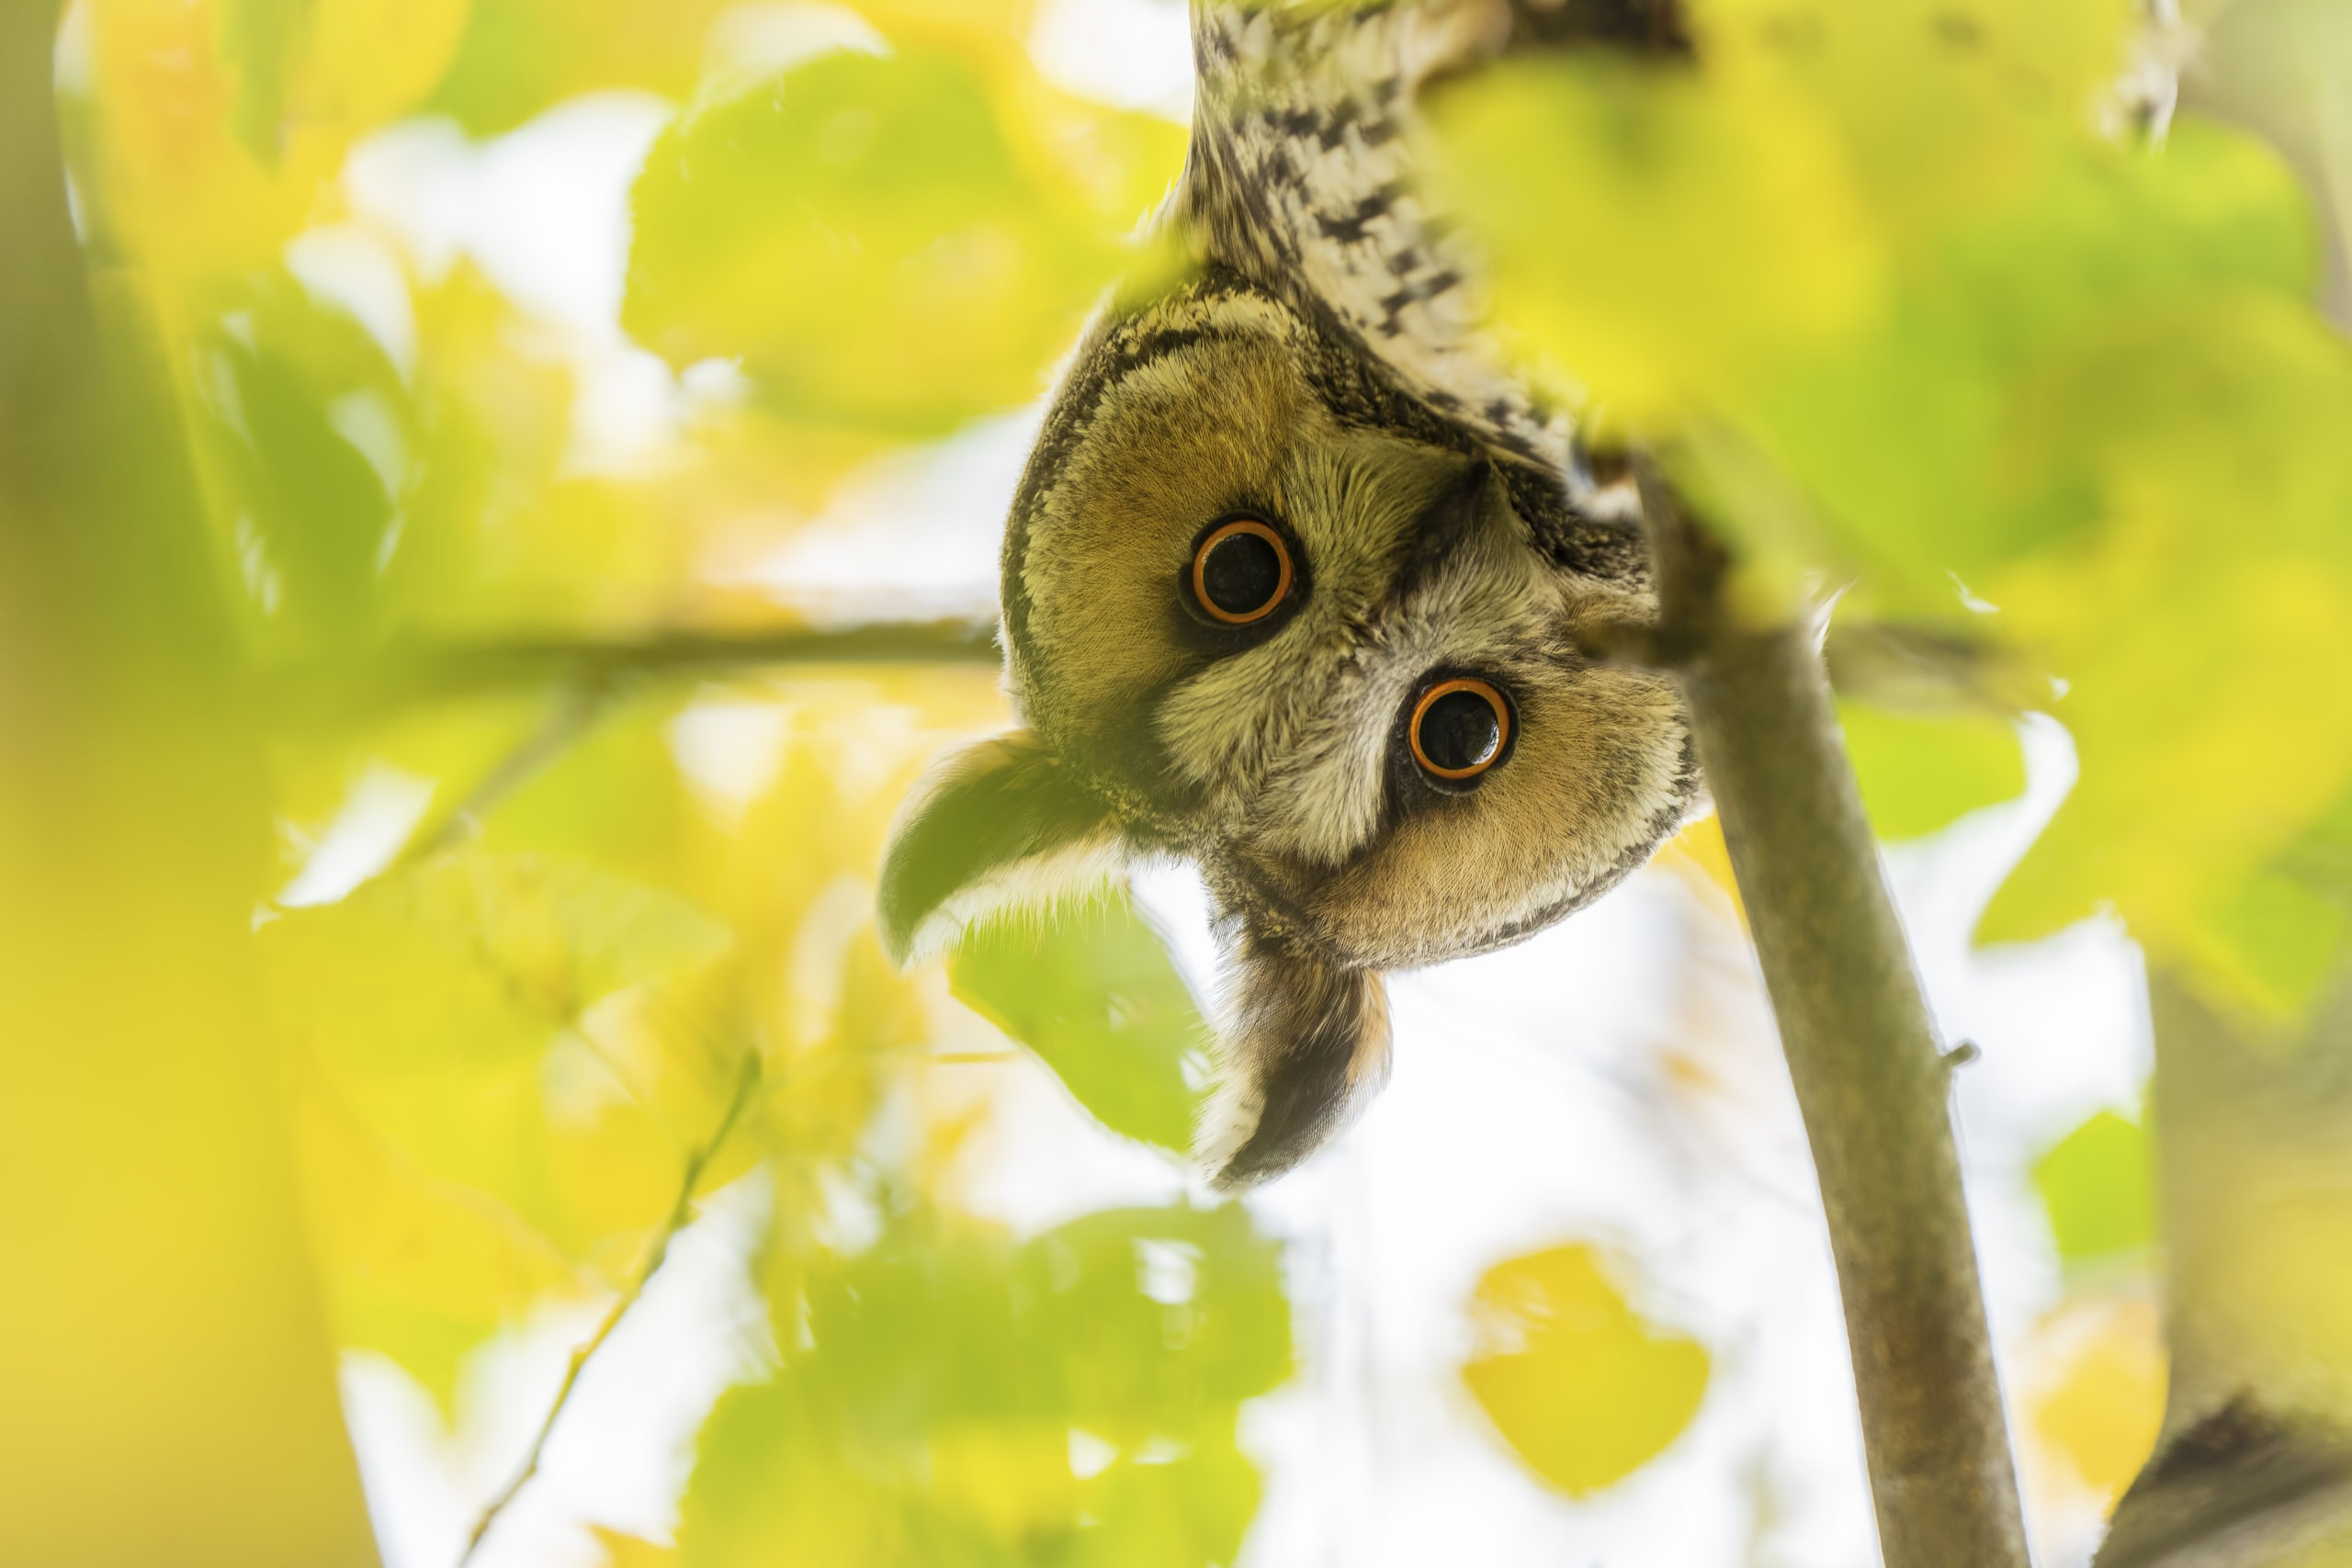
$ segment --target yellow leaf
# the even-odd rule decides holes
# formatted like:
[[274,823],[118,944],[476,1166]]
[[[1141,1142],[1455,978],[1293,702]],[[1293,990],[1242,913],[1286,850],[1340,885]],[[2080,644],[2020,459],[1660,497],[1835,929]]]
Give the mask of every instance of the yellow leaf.
[[1079,1508],[1080,1484],[1069,1465],[1070,1441],[1067,1422],[1046,1421],[963,1422],[931,1433],[928,1452],[932,1496],[942,1506],[976,1520],[995,1539],[1012,1544],[1061,1524]]
[[364,130],[406,110],[434,88],[453,59],[470,16],[471,0],[329,0],[313,10],[313,30],[294,92],[291,108],[353,131]]
[[1463,1371],[1466,1384],[1506,1440],[1540,1479],[1572,1496],[1584,1496],[1619,1482],[1663,1451],[1694,1417],[1707,1384],[1710,1362],[1706,1349],[1690,1338],[1657,1329],[1635,1314],[1606,1275],[1593,1247],[1573,1244],[1509,1260],[1487,1271],[1471,1303],[1479,1347]]
[[1726,897],[1745,927],[1745,911],[1723,834],[1720,818],[1712,812],[1682,828],[1663,848],[1660,858],[1665,864],[1693,876]]
[[604,1568],[670,1568],[679,1561],[675,1547],[658,1546],[637,1537],[593,1525],[592,1530],[604,1553]]
[[334,1335],[341,1344],[382,1351],[402,1366],[447,1406],[454,1395],[458,1362],[480,1341],[549,1293],[577,1293],[587,1282],[542,1234],[489,1193],[435,1174],[369,1128],[346,1108],[319,1092],[305,1092],[296,1105],[295,1131],[299,1169],[314,1257],[322,1275]]
[[2110,1500],[2120,1495],[2152,1451],[2161,1421],[2165,1388],[2165,1361],[2158,1312],[2152,1301],[2134,1299],[2096,1301],[2064,1311],[2042,1332],[2064,1342],[2057,1374],[2030,1402],[2033,1430],[2090,1487]]
[[1718,402],[1771,362],[1861,326],[1877,308],[1882,264],[1878,243],[1831,124],[1817,106],[1774,70],[1730,66],[1715,80],[1612,60],[1571,59],[1499,68],[1441,105],[1446,176],[1459,202],[1494,250],[1496,297],[1502,320],[1620,416],[1639,422]]

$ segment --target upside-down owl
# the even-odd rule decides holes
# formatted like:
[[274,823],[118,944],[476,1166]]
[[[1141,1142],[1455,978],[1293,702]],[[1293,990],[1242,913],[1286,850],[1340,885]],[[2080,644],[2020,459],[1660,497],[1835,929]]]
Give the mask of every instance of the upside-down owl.
[[1580,628],[1651,615],[1645,547],[1631,502],[1588,473],[1567,419],[1511,375],[1481,330],[1475,255],[1413,180],[1419,89],[1513,48],[1681,49],[1672,11],[1632,0],[1405,0],[1345,7],[1291,0],[1193,0],[1197,103],[1185,175],[1162,215],[1198,264],[1179,286],[1105,310],[1067,370],[1012,506],[1002,554],[1001,628],[1010,692],[1025,726],[946,761],[909,803],[886,860],[878,905],[886,942],[900,960],[944,945],[975,919],[1101,887],[1136,858],[1176,856],[1197,863],[1214,900],[1229,969],[1218,1078],[1194,1143],[1213,1183],[1233,1190],[1284,1171],[1326,1142],[1385,1077],[1389,1033],[1383,975],[1521,941],[1591,901],[1645,860],[1686,812],[1697,774],[1682,709],[1668,680],[1581,654]]

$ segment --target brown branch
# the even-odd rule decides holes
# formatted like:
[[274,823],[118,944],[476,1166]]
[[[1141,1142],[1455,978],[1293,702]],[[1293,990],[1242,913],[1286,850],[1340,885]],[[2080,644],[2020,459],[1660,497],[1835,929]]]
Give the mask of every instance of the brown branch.
[[639,1268],[589,1337],[573,1350],[557,1393],[528,1450],[524,1463],[506,1485],[488,1503],[477,1521],[458,1561],[458,1568],[466,1568],[499,1517],[538,1472],[547,1444],[567,1406],[584,1367],[603,1346],[665,1261],[672,1242],[689,1218],[695,1188],[747,1106],[760,1077],[760,1058],[756,1050],[746,1050],[731,1097],[712,1135],[686,1161],[676,1197]]
[[1662,644],[1689,652],[1676,665],[1771,999],[1820,1182],[1846,1319],[1882,1549],[1888,1568],[2028,1568],[2022,1521],[1948,1110],[1949,1066],[1937,1043],[1841,742],[1822,662],[1801,625],[1753,628],[1736,624],[1722,592],[1730,565],[1723,546],[1686,515],[1646,459],[1636,464],[1661,601]]
[[742,632],[677,631],[616,640],[555,638],[399,645],[364,661],[275,670],[259,677],[256,694],[265,712],[282,728],[369,718],[417,703],[461,698],[558,682],[600,691],[637,682],[701,678],[769,667],[899,664],[992,665],[1000,660],[992,626],[952,620],[929,622],[882,622],[830,630],[794,627]]

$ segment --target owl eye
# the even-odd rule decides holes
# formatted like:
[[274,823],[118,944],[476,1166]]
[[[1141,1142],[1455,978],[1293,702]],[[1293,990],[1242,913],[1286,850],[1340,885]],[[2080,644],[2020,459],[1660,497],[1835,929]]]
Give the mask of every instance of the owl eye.
[[1272,527],[1256,518],[1235,518],[1212,528],[1197,547],[1191,571],[1192,594],[1202,611],[1216,622],[1234,626],[1252,624],[1273,613],[1290,594],[1295,578],[1289,548]]
[[1408,721],[1408,739],[1415,761],[1427,773],[1439,780],[1457,782],[1476,778],[1504,757],[1511,734],[1510,708],[1498,689],[1484,681],[1457,677],[1434,683],[1419,699]]

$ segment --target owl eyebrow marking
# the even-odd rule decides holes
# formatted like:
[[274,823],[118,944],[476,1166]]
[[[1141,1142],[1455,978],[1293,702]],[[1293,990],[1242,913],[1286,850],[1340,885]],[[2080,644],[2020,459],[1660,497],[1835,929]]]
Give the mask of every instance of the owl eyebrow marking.
[[1480,511],[1491,487],[1501,488],[1502,481],[1490,462],[1477,461],[1467,466],[1461,476],[1426,506],[1415,523],[1409,547],[1397,564],[1391,580],[1389,597],[1394,604],[1411,600],[1459,550],[1464,542],[1487,521]]

